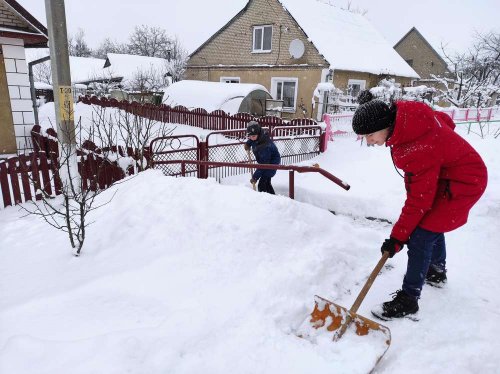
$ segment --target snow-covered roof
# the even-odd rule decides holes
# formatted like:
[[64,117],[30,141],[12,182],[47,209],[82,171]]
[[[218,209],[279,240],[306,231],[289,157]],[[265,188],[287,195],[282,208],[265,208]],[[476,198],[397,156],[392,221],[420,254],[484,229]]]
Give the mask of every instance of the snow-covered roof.
[[419,78],[418,74],[413,70],[363,15],[346,11],[319,0],[279,0],[295,19],[319,51],[331,65],[333,69],[365,72],[375,74],[388,74],[406,77]]
[[153,70],[156,72],[166,71],[169,63],[166,59],[154,57],[141,56],[126,54],[107,53],[106,67],[103,70],[106,77],[121,78],[125,81],[134,79],[138,72],[147,72]]
[[239,106],[244,98],[251,93],[257,90],[268,92],[266,88],[259,84],[233,83],[227,83],[211,82],[191,80],[184,80],[175,83],[167,87],[164,92],[163,100],[165,104],[172,106],[181,105],[191,109],[196,108],[203,108],[209,112],[220,109],[232,114],[237,113]]
[[42,90],[52,90],[53,88],[53,86],[44,82],[34,82],[34,85],[35,89]]
[[[85,82],[97,77],[102,77],[105,60],[91,57],[83,57],[69,56],[71,79],[72,83],[76,83]],[[50,52],[48,48],[43,48],[39,49],[26,49],[26,57],[27,63],[50,55]],[[50,60],[43,63],[50,70]]]
[[85,82],[98,77],[102,76],[102,73],[105,60],[96,58],[86,57],[80,57],[70,56],[69,59],[70,60],[71,78],[73,83]]
[[[165,59],[153,57],[108,53],[107,60],[89,57],[81,57],[69,56],[70,63],[71,77],[73,83],[87,82],[91,80],[117,78],[121,78],[124,83],[133,80],[138,72],[149,72],[153,70],[155,73],[166,72],[169,62]],[[27,52],[27,58],[28,62],[50,55],[49,49],[39,49],[34,52]],[[50,67],[50,61],[44,63]]]

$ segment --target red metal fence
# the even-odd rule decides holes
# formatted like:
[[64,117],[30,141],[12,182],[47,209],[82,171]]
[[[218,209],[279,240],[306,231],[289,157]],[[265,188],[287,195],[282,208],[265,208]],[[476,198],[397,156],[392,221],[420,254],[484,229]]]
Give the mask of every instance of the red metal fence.
[[[222,164],[243,164],[256,161],[250,159],[243,146],[246,139],[246,130],[239,130],[231,130],[211,132],[202,142],[194,135],[160,137],[153,140],[150,145],[151,164],[162,170],[165,175],[174,176],[194,176],[200,178],[212,177],[219,181],[227,177],[236,175],[246,172],[244,168],[236,167]],[[324,151],[324,139],[325,135],[320,126],[291,126],[289,127],[276,127],[270,134],[280,153],[282,165],[292,164],[313,158]],[[213,163],[208,166],[193,161],[199,161]],[[224,141],[219,141],[221,136]]]
[[265,117],[255,117],[246,113],[238,113],[234,115],[228,114],[221,110],[217,110],[209,113],[204,109],[200,108],[190,110],[182,106],[171,107],[163,104],[158,106],[153,104],[123,101],[119,101],[115,99],[100,98],[93,96],[81,96],[78,101],[89,105],[97,105],[103,107],[108,107],[121,109],[133,114],[160,122],[188,125],[208,130],[215,131],[239,129],[244,129],[251,120],[256,121],[264,127],[273,128],[277,126],[312,126],[317,125],[316,121],[306,118],[295,119],[287,121],[280,118],[271,116]]
[[[40,126],[35,125],[31,133],[34,151],[27,155],[19,155],[0,162],[0,190],[4,207],[15,205],[28,201],[42,199],[42,191],[51,196],[61,195],[62,187],[59,176],[58,151],[57,135],[53,129],[47,130],[45,135],[41,131]],[[138,160],[138,152],[130,148],[126,149],[120,146],[100,149],[92,142],[86,141],[81,149],[77,150],[78,164],[78,170],[82,180],[82,189],[94,191],[107,188],[117,181],[122,179],[127,175],[134,174],[135,170],[132,164],[126,171],[117,165],[117,161],[110,161],[108,156],[113,153],[115,159],[119,157],[129,157],[133,160]],[[149,161],[149,153],[145,149],[144,156]]]
[[[238,174],[245,172],[245,170],[250,169],[251,170],[255,168],[255,165],[251,163],[233,163],[209,161],[189,160],[177,161],[179,160],[157,160],[159,161],[154,161],[152,166],[162,170],[168,169],[169,165],[180,164],[180,176],[188,176],[188,170],[190,165],[192,170],[227,169],[227,168],[240,170]],[[327,171],[316,166],[296,166],[284,165],[260,164],[258,168],[270,170],[280,170],[289,172],[289,197],[294,200],[295,192],[295,172],[302,173],[317,173],[336,184],[345,190],[350,190],[350,185],[333,175]]]

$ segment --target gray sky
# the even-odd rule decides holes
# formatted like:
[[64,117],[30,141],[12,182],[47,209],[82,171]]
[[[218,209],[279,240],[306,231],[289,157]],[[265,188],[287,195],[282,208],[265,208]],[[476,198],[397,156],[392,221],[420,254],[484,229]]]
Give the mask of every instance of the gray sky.
[[[245,6],[248,0],[85,0],[65,0],[68,32],[75,34],[80,27],[84,30],[87,42],[91,48],[96,48],[105,37],[110,37],[116,41],[125,42],[135,25],[145,24],[164,28],[172,35],[176,35],[187,50],[191,52],[207,39]],[[472,42],[472,36],[475,31],[485,31],[494,30],[500,33],[500,0],[495,0],[370,0],[351,0],[352,7],[367,10],[366,16],[393,46],[414,25],[439,52],[442,42],[451,50],[465,50]],[[17,0],[41,22],[46,25],[45,0]],[[329,0],[333,4],[346,6],[349,0]]]

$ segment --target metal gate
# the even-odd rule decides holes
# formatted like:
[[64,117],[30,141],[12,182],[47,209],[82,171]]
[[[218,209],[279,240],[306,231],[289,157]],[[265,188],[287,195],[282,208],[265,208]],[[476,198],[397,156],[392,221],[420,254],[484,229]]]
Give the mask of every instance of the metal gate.
[[198,167],[197,165],[186,165],[186,170],[181,170],[181,163],[166,163],[166,162],[183,160],[196,161],[200,159],[200,143],[198,137],[194,135],[185,135],[183,136],[176,136],[160,137],[153,140],[150,144],[151,163],[155,169],[160,169],[166,176],[191,176],[200,177]]
[[[246,141],[246,129],[228,130],[212,132],[208,134],[205,141],[201,141],[195,136],[174,136],[155,139],[151,144],[152,167],[161,169],[165,175],[176,176],[195,176],[201,178],[213,177],[219,182],[226,177],[248,173],[248,169],[229,166],[200,166],[193,164],[186,164],[184,171],[180,165],[181,160],[194,161],[223,162],[232,163],[256,163],[251,153],[251,162],[243,146]],[[320,126],[281,126],[273,128],[271,136],[281,154],[281,165],[289,165],[313,158],[321,152],[322,137],[325,135]],[[166,163],[166,162],[179,161],[179,163]]]

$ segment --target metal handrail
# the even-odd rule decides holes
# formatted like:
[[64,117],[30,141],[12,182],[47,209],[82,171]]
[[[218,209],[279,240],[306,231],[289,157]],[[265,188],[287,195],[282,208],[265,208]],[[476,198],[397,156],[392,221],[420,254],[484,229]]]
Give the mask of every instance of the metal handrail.
[[186,164],[195,164],[200,166],[231,167],[236,167],[252,169],[257,168],[261,169],[280,170],[289,170],[289,197],[294,199],[294,172],[303,173],[307,173],[311,172],[318,173],[322,175],[345,190],[349,190],[351,186],[327,171],[319,167],[284,165],[265,164],[235,163],[208,161],[180,160],[171,160],[169,161],[154,161],[152,164],[152,168],[156,165],[175,164],[181,164],[181,175],[185,177],[186,169]]

